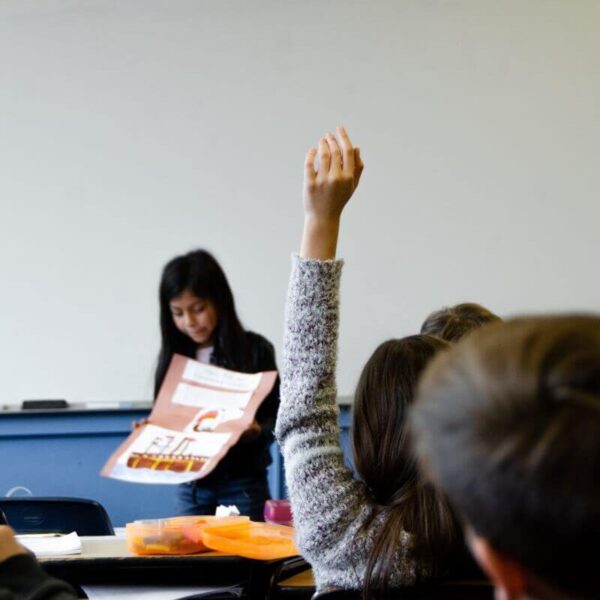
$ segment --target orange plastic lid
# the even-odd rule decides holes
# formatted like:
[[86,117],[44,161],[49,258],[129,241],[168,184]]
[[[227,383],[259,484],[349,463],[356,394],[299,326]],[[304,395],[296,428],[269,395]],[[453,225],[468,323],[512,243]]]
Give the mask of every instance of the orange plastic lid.
[[292,527],[263,523],[249,522],[241,524],[212,524],[202,527],[202,541],[210,549],[226,553],[234,554],[248,558],[262,560],[271,560],[295,556],[299,554],[293,539],[294,531]]
[[228,526],[233,525],[241,525],[251,522],[248,516],[231,516],[227,517],[207,516],[185,516],[183,517],[176,517],[168,519],[169,524],[173,526],[180,527],[184,532],[188,538],[198,543],[203,543],[202,538],[202,531],[205,526],[210,525]]
[[195,516],[191,517],[177,517],[166,519],[142,520],[126,524],[126,530],[128,546],[131,552],[138,555],[173,555],[192,554],[204,552],[211,550],[202,542],[201,531],[205,524],[218,522],[231,525],[249,522],[249,517],[232,517]]

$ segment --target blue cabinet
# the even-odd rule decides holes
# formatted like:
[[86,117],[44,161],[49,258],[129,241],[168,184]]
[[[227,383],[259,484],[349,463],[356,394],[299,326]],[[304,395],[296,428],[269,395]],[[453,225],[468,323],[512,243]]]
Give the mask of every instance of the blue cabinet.
[[[4,496],[13,488],[19,486],[27,488],[36,496],[68,496],[94,499],[104,505],[116,527],[136,519],[164,517],[175,514],[175,486],[133,484],[100,477],[99,472],[110,455],[131,431],[132,422],[146,417],[150,410],[146,408],[131,409],[95,410],[20,411],[0,413],[0,496]],[[269,482],[273,499],[284,497],[285,491],[282,460],[277,445],[271,447],[273,462],[269,470]],[[347,447],[347,430],[348,416],[344,409],[340,420],[343,428],[342,444]]]

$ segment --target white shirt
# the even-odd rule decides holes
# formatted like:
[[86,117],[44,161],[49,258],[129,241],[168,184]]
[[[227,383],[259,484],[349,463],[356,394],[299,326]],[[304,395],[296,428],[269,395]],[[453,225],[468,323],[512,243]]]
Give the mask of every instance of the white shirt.
[[210,359],[214,350],[214,346],[208,346],[210,347],[200,348],[196,351],[196,360],[202,363],[206,364],[210,364]]

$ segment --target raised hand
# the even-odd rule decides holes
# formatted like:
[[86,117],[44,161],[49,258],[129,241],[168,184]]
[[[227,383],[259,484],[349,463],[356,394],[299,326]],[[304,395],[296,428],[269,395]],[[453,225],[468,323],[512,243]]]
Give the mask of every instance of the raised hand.
[[[335,257],[340,218],[344,207],[352,195],[358,184],[364,166],[361,159],[359,149],[353,147],[348,135],[343,127],[337,127],[337,139],[331,132],[320,140],[318,148],[313,148],[307,153],[305,161],[304,192],[305,223],[300,255],[306,258],[328,259]],[[315,169],[315,157],[318,157],[318,168]]]

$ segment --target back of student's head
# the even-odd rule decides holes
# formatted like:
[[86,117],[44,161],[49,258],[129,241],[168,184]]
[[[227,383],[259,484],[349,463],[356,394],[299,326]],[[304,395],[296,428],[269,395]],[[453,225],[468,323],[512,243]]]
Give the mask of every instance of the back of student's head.
[[421,330],[422,334],[434,335],[443,339],[449,342],[456,342],[467,333],[485,324],[500,321],[499,317],[481,305],[474,303],[462,303],[451,307],[446,307],[432,313],[427,317],[422,325]]
[[523,319],[492,325],[474,333],[433,361],[423,377],[411,418],[418,454],[429,476],[444,490],[478,536],[495,551],[519,565],[530,578],[560,592],[582,598],[598,597],[597,549],[600,537],[600,318],[576,316]]
[[384,587],[384,581],[394,566],[395,552],[404,532],[415,534],[414,557],[420,564],[429,569],[442,564],[460,536],[460,528],[444,497],[432,486],[422,479],[408,439],[408,410],[413,401],[417,380],[434,354],[448,346],[447,342],[432,336],[416,335],[407,338],[387,341],[377,348],[363,369],[355,394],[352,435],[354,463],[357,473],[369,489],[375,502],[386,515],[386,523],[376,544],[368,567],[366,581],[375,589]]

